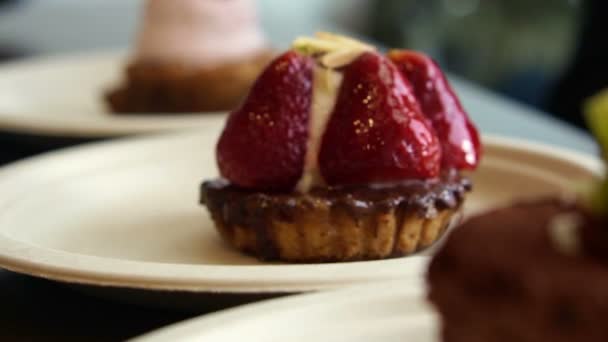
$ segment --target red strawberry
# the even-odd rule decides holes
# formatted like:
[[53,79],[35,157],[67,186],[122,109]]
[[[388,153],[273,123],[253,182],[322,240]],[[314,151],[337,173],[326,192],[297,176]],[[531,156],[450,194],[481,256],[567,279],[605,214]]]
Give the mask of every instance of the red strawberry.
[[423,113],[428,117],[442,144],[442,166],[446,168],[467,169],[475,169],[481,157],[481,146],[478,132],[468,117],[461,104],[438,65],[429,57],[421,53],[405,50],[396,50],[390,52],[388,56],[399,68],[412,85],[417,98],[420,103]]
[[313,59],[299,54],[293,51],[289,51],[274,60],[257,79],[248,96],[240,108],[230,114],[217,146],[217,162],[222,175],[236,185],[254,189],[280,191],[292,190],[302,173],[308,132],[308,125],[312,94],[312,74],[314,63]]
[[430,178],[438,176],[440,169],[441,152],[439,143],[432,129],[428,125],[410,86],[390,60],[378,53],[366,52],[344,68],[344,78],[338,96],[335,108],[324,135],[319,156],[320,171],[329,185],[396,181],[411,178]]

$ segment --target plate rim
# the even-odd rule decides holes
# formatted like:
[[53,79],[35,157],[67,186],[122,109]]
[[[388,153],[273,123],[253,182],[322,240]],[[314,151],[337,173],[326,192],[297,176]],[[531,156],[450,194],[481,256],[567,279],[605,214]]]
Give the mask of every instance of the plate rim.
[[[348,263],[322,264],[325,271],[336,272],[334,276],[321,282],[318,278],[318,264],[298,265],[268,265],[263,267],[281,267],[280,275],[263,279],[253,276],[259,266],[234,266],[171,264],[106,258],[43,248],[12,239],[0,232],[0,267],[17,272],[69,283],[142,289],[200,292],[245,293],[276,293],[297,292],[336,288],[352,284],[381,280],[417,277],[429,258],[422,256],[411,256],[406,258]],[[170,141],[182,141],[200,136],[201,130],[195,132],[144,137],[135,137],[80,146],[23,160],[0,169],[0,185],[10,183],[12,177],[18,177],[22,171],[32,172],[50,163],[54,164],[76,159],[84,153],[91,154],[121,150],[127,146],[144,149],[157,145],[171,145]],[[486,148],[494,148],[547,158],[575,165],[599,176],[603,170],[602,163],[594,157],[557,147],[505,137],[486,135],[483,138]],[[93,262],[97,269],[74,266],[72,262],[74,257],[78,257],[79,265]],[[397,276],[394,270],[395,266],[407,262],[413,266],[403,268]],[[229,277],[221,273],[221,268],[230,268],[232,273],[243,272]],[[12,199],[8,195],[0,200],[0,208]],[[360,275],[366,272],[373,272],[375,280]],[[347,275],[354,267],[358,272],[359,276]],[[194,270],[199,272],[195,277],[190,272]],[[141,266],[148,266],[152,271]],[[204,278],[201,273],[206,273]]]
[[[387,292],[393,295],[398,295],[410,302],[429,304],[424,299],[426,288],[422,279],[406,279],[381,282],[370,284],[358,285],[326,291],[295,295],[265,300],[260,302],[247,304],[232,308],[221,310],[215,313],[203,314],[186,320],[171,324],[135,337],[127,341],[132,342],[153,342],[172,341],[190,339],[201,339],[200,335],[194,335],[196,331],[203,332],[226,326],[244,319],[250,319],[261,313],[267,313],[280,314],[281,311],[313,305],[326,307],[333,300],[339,300],[349,302],[358,301],[362,296],[367,299],[381,296]],[[429,307],[407,308],[408,315],[435,314]],[[408,316],[404,316],[405,321]]]
[[[41,120],[41,115],[23,115],[23,112],[14,112],[0,109],[0,130],[20,134],[58,138],[86,138],[91,139],[108,138],[151,133],[170,132],[180,130],[187,130],[192,127],[205,126],[207,117],[225,117],[229,111],[215,111],[196,113],[123,114],[119,115],[108,113],[109,120],[90,119],[86,116],[55,119],[44,115],[45,120]],[[122,63],[129,57],[128,49],[95,49],[88,51],[28,57],[14,61],[5,62],[0,64],[0,73],[14,77],[13,75],[25,72],[32,72],[32,69],[41,68],[52,68],[58,65],[63,67],[75,64],[79,66],[91,63],[111,62]]]

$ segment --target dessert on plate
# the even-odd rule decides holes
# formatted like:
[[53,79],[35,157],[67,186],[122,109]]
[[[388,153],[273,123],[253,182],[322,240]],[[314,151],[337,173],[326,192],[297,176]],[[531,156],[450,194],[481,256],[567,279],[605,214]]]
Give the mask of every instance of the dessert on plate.
[[377,259],[408,255],[432,245],[454,220],[472,184],[460,171],[476,169],[482,150],[478,134],[440,68],[427,56],[414,51],[394,50],[384,56],[372,46],[353,39],[327,33],[319,33],[314,37],[304,37],[295,40],[291,49],[276,58],[260,75],[241,107],[231,113],[217,145],[216,156],[222,178],[204,181],[201,188],[201,202],[206,205],[222,237],[237,249],[262,259],[296,262],[322,262]]
[[[603,320],[608,308],[608,178],[594,185],[593,195],[547,198],[515,204],[509,207],[497,209],[473,218],[454,230],[431,262],[428,272],[429,298],[441,315],[443,342],[536,341],[581,341],[590,342],[608,341],[608,330]],[[595,99],[588,117],[605,152],[608,147],[608,97],[603,105]]]
[[133,56],[126,68],[123,84],[107,93],[105,99],[112,111],[120,113],[170,113],[232,110],[241,101],[259,73],[272,58],[273,54],[269,48],[258,22],[254,0],[147,0]]

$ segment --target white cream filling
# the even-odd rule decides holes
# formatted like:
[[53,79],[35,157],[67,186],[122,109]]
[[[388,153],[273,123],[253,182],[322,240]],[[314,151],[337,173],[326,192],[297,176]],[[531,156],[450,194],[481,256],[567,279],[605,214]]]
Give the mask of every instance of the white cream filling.
[[308,192],[312,187],[324,185],[324,181],[320,173],[318,165],[318,156],[321,145],[321,141],[336,102],[338,92],[343,78],[342,74],[331,69],[327,69],[319,66],[315,66],[313,77],[313,89],[311,109],[309,120],[309,133],[307,143],[307,149],[305,157],[303,173],[296,186],[296,190],[300,192]]
[[343,77],[342,73],[334,70],[350,63],[366,51],[374,51],[374,47],[350,38],[319,31],[314,38],[304,37],[296,39],[291,46],[302,54],[314,56],[317,64],[314,69],[313,76],[313,90],[311,108],[309,119],[309,132],[303,172],[296,186],[296,190],[300,192],[308,192],[312,187],[326,185],[318,167],[318,157],[323,137],[332,112],[336,103],[338,92],[342,83]]
[[555,248],[561,253],[568,255],[575,255],[579,252],[581,243],[578,233],[579,228],[582,223],[582,217],[576,213],[563,213],[554,217],[549,224],[549,228],[548,230],[550,238]]

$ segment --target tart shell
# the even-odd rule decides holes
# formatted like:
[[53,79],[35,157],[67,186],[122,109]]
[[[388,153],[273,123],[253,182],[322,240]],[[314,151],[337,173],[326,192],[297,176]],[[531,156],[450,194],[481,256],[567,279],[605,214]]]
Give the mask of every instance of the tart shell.
[[232,186],[222,179],[203,183],[201,191],[201,202],[206,205],[219,232],[225,241],[239,250],[263,260],[278,260],[292,262],[329,262],[379,259],[404,256],[418,252],[434,244],[452,224],[460,218],[459,212],[466,192],[472,187],[468,180],[454,173],[436,181],[412,181],[379,188],[331,188],[317,189],[305,194],[272,194],[242,190]]

